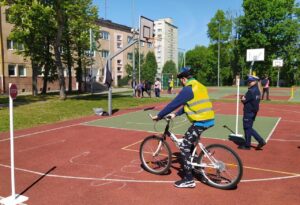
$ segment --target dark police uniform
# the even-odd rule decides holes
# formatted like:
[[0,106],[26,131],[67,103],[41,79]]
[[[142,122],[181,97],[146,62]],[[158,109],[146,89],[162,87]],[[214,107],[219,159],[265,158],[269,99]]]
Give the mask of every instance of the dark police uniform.
[[244,105],[244,110],[243,108],[244,113],[243,120],[243,126],[245,134],[245,146],[246,148],[250,148],[251,144],[251,136],[252,136],[258,141],[259,145],[264,145],[265,143],[264,139],[253,129],[253,124],[255,120],[257,113],[259,110],[259,106],[261,95],[258,87],[257,84],[256,84],[249,88],[245,96],[245,100],[241,100]]

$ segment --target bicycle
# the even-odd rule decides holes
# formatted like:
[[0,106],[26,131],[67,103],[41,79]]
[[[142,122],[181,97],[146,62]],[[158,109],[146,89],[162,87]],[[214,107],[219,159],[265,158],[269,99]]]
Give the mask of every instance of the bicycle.
[[[191,162],[193,167],[194,173],[199,173],[203,176],[201,181],[213,187],[221,189],[230,189],[235,188],[242,178],[243,172],[243,167],[242,162],[237,153],[227,146],[220,144],[212,144],[205,147],[199,140],[200,136],[195,143],[192,153]],[[145,138],[141,144],[139,152],[143,168],[148,172],[159,175],[166,174],[170,169],[172,161],[172,153],[169,145],[166,140],[167,136],[173,141],[178,148],[183,139],[178,139],[174,133],[169,130],[171,120],[168,116],[163,119],[167,122],[162,136],[153,135]],[[197,147],[200,147],[201,152],[197,153]]]

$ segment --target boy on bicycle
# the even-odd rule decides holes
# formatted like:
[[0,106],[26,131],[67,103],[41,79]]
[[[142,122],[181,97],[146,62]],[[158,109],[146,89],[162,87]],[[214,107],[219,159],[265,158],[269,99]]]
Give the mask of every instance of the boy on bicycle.
[[[184,175],[183,179],[175,182],[175,187],[182,188],[194,188],[196,185],[192,174],[191,155],[191,150],[197,140],[200,136],[203,131],[210,127],[214,125],[214,112],[212,108],[212,104],[209,99],[207,88],[202,84],[192,77],[192,73],[190,68],[181,68],[181,69],[177,76],[183,86],[183,87],[179,94],[162,110],[158,114],[151,119],[156,120],[160,120],[165,116],[169,114],[171,118],[174,118],[185,113],[187,117],[192,124],[187,131],[184,136],[182,143],[180,144],[180,148],[181,154],[183,158],[183,169]],[[170,113],[181,106],[182,106],[176,113]]]

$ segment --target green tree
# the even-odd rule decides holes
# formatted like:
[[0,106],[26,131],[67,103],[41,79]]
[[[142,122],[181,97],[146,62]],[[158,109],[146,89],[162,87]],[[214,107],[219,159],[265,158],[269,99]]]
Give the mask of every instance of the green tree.
[[[230,65],[230,61],[231,49],[230,44],[232,29],[232,20],[228,15],[226,16],[224,11],[220,10],[218,10],[214,16],[208,24],[208,36],[210,39],[211,43],[209,47],[214,51],[212,55],[216,56],[215,60],[216,59],[214,67],[214,75],[218,76],[218,61],[219,59],[220,75],[220,80],[221,84],[228,84],[232,82],[232,73]],[[216,83],[217,85],[218,80],[217,78]]]
[[42,67],[45,67],[44,74],[44,86],[46,81],[47,83],[49,71],[53,65],[53,61],[52,54],[50,51],[50,45],[53,41],[54,37],[55,19],[53,18],[54,12],[51,6],[47,2],[41,1],[20,0],[16,0],[12,2],[10,1],[5,1],[1,3],[9,4],[9,22],[15,25],[9,37],[16,42],[24,45],[24,49],[18,51],[18,54],[20,54],[27,58],[30,58],[32,65],[32,95],[38,95],[37,81],[37,77]]
[[[98,47],[95,44],[98,40],[100,36],[99,33],[99,26],[97,25],[98,13],[98,9],[92,5],[92,0],[75,0],[65,5],[65,26],[64,33],[62,41],[63,46],[66,50],[65,55],[62,56],[67,65],[70,74],[71,68],[76,61],[77,67],[75,68],[76,72],[76,78],[79,85],[79,91],[81,92],[82,85],[83,81],[82,80],[87,74],[86,68],[91,66],[93,62],[89,52],[90,48],[94,51],[98,51]],[[92,39],[93,45],[90,45],[90,28],[92,31]],[[69,79],[69,87],[72,83],[70,77]],[[86,87],[86,81],[85,83],[85,89]]]
[[194,49],[190,50],[186,53],[186,64],[191,67],[191,68],[196,79],[198,80],[202,83],[206,85],[215,85],[217,80],[216,75],[215,75],[213,70],[215,63],[215,57],[213,53],[213,49],[210,47],[208,48],[204,46],[196,46]]
[[154,81],[157,70],[157,64],[154,52],[148,52],[146,56],[146,58],[144,64],[142,65],[141,74],[141,80],[149,80],[147,81],[152,82]]
[[172,60],[168,60],[168,62],[167,60],[163,67],[163,71],[161,72],[168,74],[172,74],[170,75],[176,76],[177,72],[176,65]]
[[254,68],[259,76],[268,73],[274,83],[276,80],[278,70],[272,67],[272,60],[279,58],[283,59],[284,65],[281,71],[281,77],[285,82],[289,84],[293,83],[294,63],[295,59],[299,62],[299,34],[300,30],[299,23],[299,18],[296,17],[300,6],[295,3],[295,0],[263,0],[259,1],[251,0],[244,0],[243,4],[244,12],[244,16],[242,16],[240,20],[239,35],[240,35],[239,46],[242,53],[246,54],[246,49],[257,48],[265,48],[265,60],[262,62],[256,62]]

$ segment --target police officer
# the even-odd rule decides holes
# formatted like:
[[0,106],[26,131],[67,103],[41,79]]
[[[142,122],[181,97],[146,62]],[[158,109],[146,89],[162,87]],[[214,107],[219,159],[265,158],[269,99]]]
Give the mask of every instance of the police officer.
[[245,145],[240,146],[237,148],[245,150],[250,150],[251,144],[251,137],[253,136],[259,144],[256,148],[258,150],[262,148],[266,143],[262,137],[253,129],[253,124],[255,120],[257,113],[259,110],[259,105],[261,97],[260,98],[261,95],[258,87],[258,83],[257,83],[259,79],[257,77],[249,75],[247,81],[248,85],[248,89],[247,93],[243,96],[241,97],[241,101],[244,105],[244,109],[243,110],[244,114],[243,119],[243,125],[245,136]]
[[202,84],[193,78],[190,68],[181,68],[180,72],[177,76],[184,87],[173,101],[172,101],[162,110],[158,114],[151,119],[155,120],[159,120],[161,119],[181,106],[183,106],[175,113],[170,114],[171,118],[181,115],[185,113],[187,117],[192,124],[186,132],[182,142],[180,145],[181,155],[183,158],[183,164],[184,178],[181,180],[175,182],[175,187],[182,188],[192,188],[196,186],[193,177],[192,173],[191,156],[191,150],[194,144],[199,138],[202,132],[208,128],[214,125],[214,112],[212,108],[212,104],[209,99],[207,88]]

